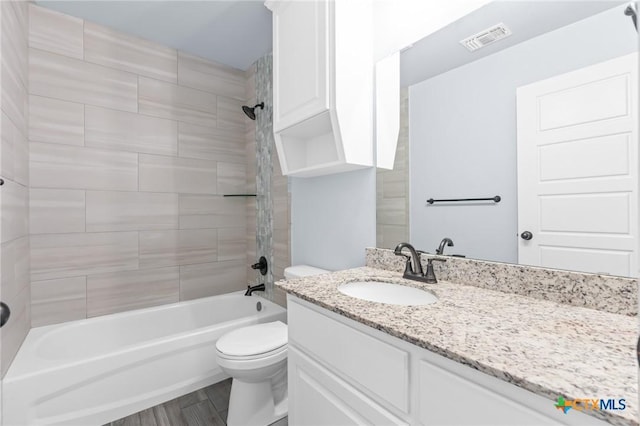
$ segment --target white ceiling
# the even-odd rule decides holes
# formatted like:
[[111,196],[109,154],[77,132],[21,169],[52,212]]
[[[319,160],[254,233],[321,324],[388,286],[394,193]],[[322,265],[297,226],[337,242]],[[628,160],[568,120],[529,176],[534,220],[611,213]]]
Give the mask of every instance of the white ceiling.
[[[402,86],[408,86],[505,49],[540,35],[568,25],[615,7],[621,7],[620,13],[622,17],[625,2],[612,0],[604,1],[546,1],[539,0],[535,1],[494,1],[474,11],[455,22],[415,43],[401,54],[401,78]],[[513,35],[471,53],[458,42],[498,23],[503,23],[512,30]],[[631,19],[627,17],[629,33],[632,37],[635,33]]]
[[139,1],[76,1],[36,0],[37,4],[74,16],[94,22],[137,36],[197,55],[238,69],[245,70],[260,57],[271,51],[272,42],[271,29],[271,13],[264,5],[264,0],[220,0],[198,1],[161,1],[157,0]]

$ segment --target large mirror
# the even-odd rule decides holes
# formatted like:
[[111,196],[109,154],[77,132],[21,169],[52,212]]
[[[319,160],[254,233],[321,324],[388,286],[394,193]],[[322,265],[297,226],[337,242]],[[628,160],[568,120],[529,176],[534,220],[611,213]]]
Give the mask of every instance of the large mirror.
[[[637,60],[638,36],[625,2],[498,1],[490,3],[420,41],[401,54],[401,121],[399,141],[393,170],[377,170],[377,247],[391,248],[400,241],[409,241],[417,248],[433,253],[445,236],[453,239],[454,247],[445,247],[445,254],[459,254],[470,258],[628,276],[638,276],[638,153]],[[461,41],[481,32],[485,33],[470,43],[481,48],[470,52]],[[451,201],[427,203],[428,199],[443,200],[489,197],[487,201]],[[536,223],[525,223],[527,213],[536,213]],[[518,144],[531,138],[533,146],[525,149]],[[525,172],[536,174],[535,178],[522,177]],[[533,255],[527,253],[534,244],[537,250]],[[490,199],[500,196],[499,203]]]

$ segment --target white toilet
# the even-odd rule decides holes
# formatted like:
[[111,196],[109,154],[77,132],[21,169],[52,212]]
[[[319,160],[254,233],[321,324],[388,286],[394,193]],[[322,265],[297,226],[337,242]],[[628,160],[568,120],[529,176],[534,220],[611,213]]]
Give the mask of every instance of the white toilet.
[[[233,378],[227,420],[227,426],[266,426],[286,416],[288,412],[287,397],[287,325],[280,321],[274,321],[240,328],[224,334],[216,343],[217,362],[222,369]],[[287,267],[284,272],[286,280],[325,273],[329,271],[305,265]]]

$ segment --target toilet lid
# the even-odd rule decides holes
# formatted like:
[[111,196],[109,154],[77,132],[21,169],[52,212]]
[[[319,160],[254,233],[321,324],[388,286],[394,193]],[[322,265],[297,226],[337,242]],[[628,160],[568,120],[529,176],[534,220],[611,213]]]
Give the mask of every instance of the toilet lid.
[[217,350],[224,354],[235,356],[245,356],[256,355],[270,352],[287,344],[287,325],[280,321],[265,323],[240,328],[227,333],[218,339],[216,346]]

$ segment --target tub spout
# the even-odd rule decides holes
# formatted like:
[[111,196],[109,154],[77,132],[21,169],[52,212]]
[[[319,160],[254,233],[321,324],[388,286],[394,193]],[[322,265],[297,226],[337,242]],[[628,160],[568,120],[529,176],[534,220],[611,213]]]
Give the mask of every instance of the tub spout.
[[251,296],[251,294],[255,291],[265,291],[266,289],[265,284],[263,283],[258,285],[252,286],[247,286],[247,290],[244,295],[247,296]]

